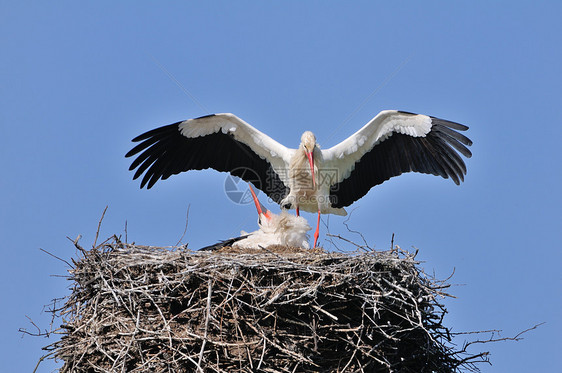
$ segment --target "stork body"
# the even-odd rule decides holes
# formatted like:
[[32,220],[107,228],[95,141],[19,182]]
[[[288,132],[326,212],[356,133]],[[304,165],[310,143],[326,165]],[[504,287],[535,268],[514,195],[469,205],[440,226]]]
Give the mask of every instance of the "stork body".
[[314,247],[317,241],[320,213],[346,215],[345,207],[362,197],[374,186],[405,172],[419,172],[450,178],[458,185],[464,178],[466,167],[459,153],[468,158],[471,154],[467,147],[473,143],[458,131],[464,131],[469,128],[460,124],[428,116],[392,110],[381,112],[357,132],[339,144],[325,150],[320,149],[312,132],[307,131],[302,134],[300,146],[296,149],[287,148],[232,114],[215,114],[176,123],[149,131],[132,140],[140,143],[127,153],[127,157],[139,154],[131,165],[130,170],[136,169],[134,180],[143,175],[141,187],[151,188],[159,179],[164,179],[184,171],[212,168],[240,177],[264,192],[284,209],[293,209],[319,213]]
[[327,169],[322,152],[316,142],[316,138],[312,132],[306,131],[301,137],[301,143],[298,149],[292,153],[287,169],[288,173],[289,193],[280,202],[281,206],[287,208],[294,208],[309,212],[320,212],[326,214],[346,215],[348,213],[342,208],[334,208],[330,202],[330,185],[335,175],[334,170]]
[[304,217],[289,214],[285,209],[279,214],[270,213],[267,217],[260,214],[259,229],[250,233],[242,231],[241,236],[222,241],[214,245],[208,246],[198,250],[205,251],[214,251],[226,247],[231,247],[243,249],[252,249],[256,250],[273,245],[277,245],[289,247],[294,247],[306,249],[310,248],[308,232],[312,229]]
[[259,230],[250,233],[240,232],[245,238],[232,244],[233,247],[248,248],[257,249],[261,247],[266,247],[272,245],[279,245],[291,247],[295,247],[308,249],[309,245],[308,241],[309,237],[307,232],[312,229],[304,218],[300,216],[296,216],[289,214],[285,209],[279,214],[272,214],[267,218],[261,215],[259,223]]
[[303,217],[291,215],[285,209],[279,214],[273,214],[262,205],[259,201],[251,186],[249,186],[258,215],[258,220],[259,230],[249,233],[242,231],[241,236],[222,241],[214,245],[209,246],[199,249],[203,251],[214,251],[228,246],[241,249],[252,249],[256,250],[273,245],[278,245],[288,247],[294,247],[308,249],[309,245],[308,241],[309,237],[307,232],[312,229]]

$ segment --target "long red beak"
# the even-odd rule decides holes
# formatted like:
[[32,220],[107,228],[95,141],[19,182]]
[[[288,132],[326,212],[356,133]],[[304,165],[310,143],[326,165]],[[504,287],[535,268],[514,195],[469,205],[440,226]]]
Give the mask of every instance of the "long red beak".
[[306,152],[306,154],[308,158],[311,170],[313,185],[314,188],[316,185],[315,181],[314,164],[313,157],[313,153],[312,151],[310,152]]
[[269,221],[271,218],[271,212],[264,206],[260,203],[253,189],[249,183],[249,188],[251,193],[259,216],[264,215]]

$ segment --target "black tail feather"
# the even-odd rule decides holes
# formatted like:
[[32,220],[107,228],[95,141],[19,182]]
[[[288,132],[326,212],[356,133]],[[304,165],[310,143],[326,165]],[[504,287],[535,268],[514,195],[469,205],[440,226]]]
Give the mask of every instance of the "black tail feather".
[[220,242],[213,245],[207,246],[200,249],[197,251],[214,251],[230,246],[236,242],[246,238],[250,235],[245,235],[238,237],[229,239],[221,241]]

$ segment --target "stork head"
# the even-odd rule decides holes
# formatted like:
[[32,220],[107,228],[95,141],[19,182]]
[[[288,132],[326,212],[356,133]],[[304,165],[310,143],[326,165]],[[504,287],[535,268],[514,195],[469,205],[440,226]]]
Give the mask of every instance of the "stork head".
[[315,180],[314,165],[314,150],[317,145],[315,135],[311,131],[307,131],[302,134],[301,139],[301,147],[304,151],[308,158],[311,170],[312,179],[313,183],[313,186],[316,186]]
[[301,145],[305,150],[307,152],[312,152],[314,148],[316,145],[316,138],[314,134],[310,131],[307,131],[302,134],[301,139]]

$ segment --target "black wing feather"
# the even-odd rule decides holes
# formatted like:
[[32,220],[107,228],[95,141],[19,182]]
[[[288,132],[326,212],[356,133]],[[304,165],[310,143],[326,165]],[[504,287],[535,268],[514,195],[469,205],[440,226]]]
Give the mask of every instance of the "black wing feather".
[[220,132],[194,138],[189,138],[181,134],[179,127],[182,121],[154,129],[134,138],[134,142],[140,142],[127,153],[126,157],[136,156],[128,170],[136,170],[133,179],[137,179],[144,173],[141,182],[141,188],[146,186],[149,190],[157,181],[185,171],[212,168],[218,171],[227,172],[253,184],[257,188],[263,191],[275,201],[279,202],[288,194],[288,189],[273,170],[270,163],[253,152],[249,146],[234,139],[232,135]]
[[198,251],[214,251],[219,250],[225,247],[230,247],[236,242],[244,239],[250,236],[250,234],[246,235],[221,241],[213,245],[211,245],[198,249]]
[[[330,198],[333,207],[338,208],[348,206],[366,194],[373,186],[378,185],[391,178],[410,171],[435,175],[450,178],[457,184],[464,180],[466,172],[466,166],[459,153],[468,159],[473,155],[467,147],[472,145],[472,141],[456,131],[466,131],[468,126],[432,117],[432,127],[429,133],[424,137],[413,137],[405,134],[395,133],[375,146],[358,161],[349,177],[338,183],[331,186],[330,193]],[[401,112],[414,115],[416,114]]]

